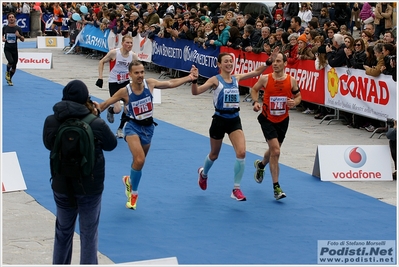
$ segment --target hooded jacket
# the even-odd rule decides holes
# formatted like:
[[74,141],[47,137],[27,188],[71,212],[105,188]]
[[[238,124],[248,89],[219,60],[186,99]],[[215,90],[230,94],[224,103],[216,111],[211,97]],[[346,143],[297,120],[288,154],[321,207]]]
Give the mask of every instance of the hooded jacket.
[[[105,166],[105,161],[103,151],[112,151],[117,145],[117,141],[114,134],[102,118],[95,118],[90,125],[95,138],[95,157],[96,159],[92,177],[82,177],[82,184],[79,184],[78,179],[73,180],[74,193],[77,195],[93,195],[102,193],[104,188]],[[46,148],[51,151],[54,145],[56,133],[62,122],[69,118],[83,118],[91,112],[85,105],[69,100],[62,100],[54,105],[53,109],[54,114],[47,117],[44,124],[43,133],[43,142]],[[68,194],[65,177],[54,176],[53,172],[51,171],[52,188],[55,192],[63,194]]]

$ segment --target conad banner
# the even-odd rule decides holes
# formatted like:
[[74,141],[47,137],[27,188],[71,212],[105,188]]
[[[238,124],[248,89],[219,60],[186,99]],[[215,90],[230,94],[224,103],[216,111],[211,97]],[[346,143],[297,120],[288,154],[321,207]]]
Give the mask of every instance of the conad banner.
[[324,105],[346,111],[352,113],[358,114],[384,121],[388,118],[392,118],[397,119],[397,112],[396,108],[397,102],[397,83],[389,76],[382,74],[377,77],[366,75],[364,70],[342,68],[332,68],[328,66],[325,69],[327,77],[324,88],[325,92],[325,96]]

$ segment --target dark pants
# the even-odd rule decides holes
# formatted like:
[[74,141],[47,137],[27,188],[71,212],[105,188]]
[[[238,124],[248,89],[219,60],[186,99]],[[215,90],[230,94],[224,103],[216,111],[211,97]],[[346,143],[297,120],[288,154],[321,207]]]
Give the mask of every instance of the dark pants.
[[68,195],[53,192],[56,205],[56,216],[55,235],[53,257],[53,264],[71,264],[73,239],[75,229],[75,225],[78,214],[79,214],[79,223],[81,248],[80,255],[80,264],[98,264],[97,252],[98,250],[98,228],[100,215],[102,194],[92,195],[75,195],[77,206],[75,207],[71,206]]
[[[16,70],[17,65],[18,61],[18,50],[16,50],[4,49],[4,53],[6,58],[8,62],[8,66],[12,68],[12,72],[15,72]],[[8,68],[7,69],[8,71]]]

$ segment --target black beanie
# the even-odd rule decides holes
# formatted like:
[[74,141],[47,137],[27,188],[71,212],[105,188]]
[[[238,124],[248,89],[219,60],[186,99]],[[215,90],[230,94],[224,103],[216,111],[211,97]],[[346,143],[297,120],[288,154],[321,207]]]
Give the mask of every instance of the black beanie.
[[79,80],[74,80],[72,81],[71,81],[64,87],[63,92],[63,96],[62,100],[67,100],[76,102],[82,104],[86,103],[89,97],[89,94],[87,86],[81,81]]

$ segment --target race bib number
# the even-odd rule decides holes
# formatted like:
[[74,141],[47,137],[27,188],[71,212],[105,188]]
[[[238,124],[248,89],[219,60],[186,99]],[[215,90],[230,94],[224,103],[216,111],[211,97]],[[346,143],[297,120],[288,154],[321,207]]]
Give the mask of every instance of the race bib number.
[[118,73],[116,77],[117,77],[117,82],[120,83],[125,81],[129,79],[129,77],[128,73]]
[[285,114],[286,112],[287,101],[287,97],[283,96],[271,96],[270,99],[270,114],[276,116],[280,116]]
[[137,101],[131,102],[132,112],[137,120],[143,120],[152,117],[153,111],[152,103],[151,101],[151,97],[149,96],[145,98]]
[[238,108],[239,106],[240,99],[239,95],[239,91],[236,87],[235,89],[225,89],[224,92],[223,104],[223,108]]
[[17,37],[15,33],[7,33],[6,38],[7,43],[16,43],[17,39]]

